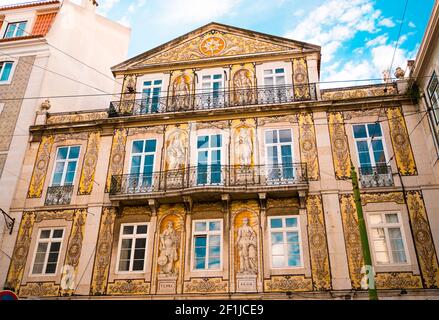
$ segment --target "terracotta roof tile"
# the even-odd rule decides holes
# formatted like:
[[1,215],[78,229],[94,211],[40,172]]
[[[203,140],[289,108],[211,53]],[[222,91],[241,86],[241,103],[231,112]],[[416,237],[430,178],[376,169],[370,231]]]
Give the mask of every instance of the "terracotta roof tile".
[[46,35],[50,29],[51,26],[57,13],[58,12],[52,12],[50,13],[38,14],[32,31],[32,35]]
[[58,0],[46,0],[44,1],[39,1],[27,2],[23,3],[15,4],[0,6],[0,11],[2,11],[18,9],[30,7],[40,6],[54,4],[60,4],[60,1]]

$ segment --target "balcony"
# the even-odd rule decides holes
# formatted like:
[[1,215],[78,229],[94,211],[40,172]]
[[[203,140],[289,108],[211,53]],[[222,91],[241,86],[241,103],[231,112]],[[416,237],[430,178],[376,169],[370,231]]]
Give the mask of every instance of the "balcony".
[[66,185],[64,186],[54,186],[48,187],[47,193],[45,201],[45,206],[63,205],[67,205],[70,204],[73,192],[74,185]]
[[109,117],[116,117],[137,115],[150,114],[219,109],[256,105],[278,104],[295,102],[317,100],[316,88],[316,84],[304,84],[306,85],[266,86],[235,90],[226,90],[204,93],[189,94],[170,96],[156,97],[145,99],[139,99],[120,101],[114,101],[110,103],[109,113]]
[[375,167],[362,167],[359,169],[361,186],[364,188],[385,187],[390,187],[394,185],[393,178],[392,170],[390,166],[377,166]]
[[302,163],[298,163],[285,166],[227,166],[215,165],[191,167],[185,169],[156,172],[149,174],[138,174],[116,175],[112,176],[110,194],[111,200],[119,200],[149,198],[170,198],[185,195],[198,195],[200,199],[204,198],[209,199],[224,193],[240,196],[247,195],[248,198],[261,192],[276,193],[289,195],[298,191],[308,189],[308,184],[306,164]]

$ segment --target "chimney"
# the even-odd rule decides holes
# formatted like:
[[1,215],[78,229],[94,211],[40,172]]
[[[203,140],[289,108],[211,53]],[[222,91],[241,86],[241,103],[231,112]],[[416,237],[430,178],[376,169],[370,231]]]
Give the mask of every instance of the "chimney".
[[81,6],[89,10],[94,12],[97,6],[98,6],[98,2],[95,0],[81,0]]

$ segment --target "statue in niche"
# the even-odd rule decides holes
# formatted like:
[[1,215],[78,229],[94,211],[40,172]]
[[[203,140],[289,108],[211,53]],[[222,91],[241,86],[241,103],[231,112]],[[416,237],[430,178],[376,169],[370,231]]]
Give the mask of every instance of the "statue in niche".
[[242,69],[235,73],[233,80],[235,90],[234,93],[234,101],[236,105],[244,105],[247,103],[251,102],[252,94],[252,82],[250,78],[250,72],[246,69]]
[[174,80],[173,87],[173,91],[172,104],[175,109],[174,108],[175,111],[188,109],[190,104],[190,85],[189,81],[186,81],[186,77],[185,75],[181,75]]
[[242,274],[257,274],[257,238],[256,233],[249,224],[249,219],[244,217],[242,226],[238,230],[237,242],[238,252],[240,264],[239,273]]
[[160,274],[170,276],[176,276],[175,263],[178,259],[178,246],[179,238],[177,233],[174,228],[172,220],[167,223],[167,227],[160,235],[160,254],[158,258],[158,263],[160,267]]
[[184,144],[185,140],[185,134],[180,130],[178,130],[172,134],[169,139],[169,144],[167,148],[166,153],[168,165],[168,170],[178,170],[184,164],[185,160],[185,149]]
[[243,166],[247,166],[251,165],[251,160],[253,148],[251,139],[250,128],[246,127],[241,127],[238,132],[235,142],[235,148],[237,161],[239,165]]

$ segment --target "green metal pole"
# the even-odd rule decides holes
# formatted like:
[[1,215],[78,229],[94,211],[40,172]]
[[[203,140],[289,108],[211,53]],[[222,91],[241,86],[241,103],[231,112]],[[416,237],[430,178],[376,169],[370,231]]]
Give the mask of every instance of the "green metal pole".
[[378,300],[377,290],[376,292],[373,270],[372,267],[372,263],[370,250],[366,226],[363,214],[363,209],[362,209],[358,178],[354,165],[353,165],[351,161],[351,176],[353,188],[354,199],[355,201],[358,219],[359,229],[362,248],[365,267],[366,267],[366,271],[369,281],[368,289],[369,295],[369,300]]

